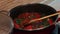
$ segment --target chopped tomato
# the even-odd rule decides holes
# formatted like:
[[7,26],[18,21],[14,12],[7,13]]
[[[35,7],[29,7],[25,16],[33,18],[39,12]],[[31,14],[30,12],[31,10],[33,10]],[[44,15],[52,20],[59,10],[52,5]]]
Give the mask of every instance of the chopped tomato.
[[52,25],[53,22],[52,19],[48,19],[49,24]]
[[41,25],[40,28],[43,28],[45,26]]
[[17,24],[15,20],[14,21],[14,26],[16,29],[20,28],[18,24]]
[[32,25],[30,25],[26,27],[23,29],[28,29],[26,30],[31,29],[32,29]]
[[33,14],[38,18],[42,17],[41,16],[40,14],[36,13]]

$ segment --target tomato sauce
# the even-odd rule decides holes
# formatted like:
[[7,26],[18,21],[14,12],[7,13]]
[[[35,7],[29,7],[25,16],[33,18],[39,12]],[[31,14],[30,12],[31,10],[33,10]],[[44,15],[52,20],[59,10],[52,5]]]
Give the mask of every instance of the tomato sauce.
[[[19,29],[18,28],[26,29],[24,30],[28,29],[26,30],[31,29],[35,29],[44,27],[45,26],[39,23],[43,22],[42,23],[44,22],[41,20],[33,22],[29,25],[26,24],[28,24],[30,20],[37,19],[37,18],[41,18],[41,14],[35,12],[34,14],[33,12],[31,13],[25,12],[27,13],[23,13],[18,16],[19,17],[15,19],[14,22],[15,26],[14,24],[15,28]],[[50,22],[49,23],[50,25],[54,22],[50,19],[46,21]],[[28,25],[25,27],[24,25]]]

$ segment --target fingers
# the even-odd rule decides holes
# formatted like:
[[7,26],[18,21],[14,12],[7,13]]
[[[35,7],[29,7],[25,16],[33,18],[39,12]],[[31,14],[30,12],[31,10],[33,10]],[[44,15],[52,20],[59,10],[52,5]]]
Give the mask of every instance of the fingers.
[[56,11],[59,12],[60,12],[60,11]]

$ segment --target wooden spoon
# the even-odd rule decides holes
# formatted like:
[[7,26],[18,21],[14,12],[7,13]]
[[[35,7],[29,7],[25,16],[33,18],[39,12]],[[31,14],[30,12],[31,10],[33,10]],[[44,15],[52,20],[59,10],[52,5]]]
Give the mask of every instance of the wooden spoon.
[[55,16],[60,14],[60,12],[59,12],[52,14],[44,17],[32,20],[28,23],[30,23],[40,20],[42,20],[50,17]]

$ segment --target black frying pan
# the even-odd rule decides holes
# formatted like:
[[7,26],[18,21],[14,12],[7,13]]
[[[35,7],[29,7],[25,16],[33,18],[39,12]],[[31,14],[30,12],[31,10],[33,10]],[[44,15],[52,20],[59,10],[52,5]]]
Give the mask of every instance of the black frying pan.
[[[21,5],[14,8],[10,10],[10,15],[13,20],[16,18],[17,18],[18,15],[26,12],[37,12],[45,16],[56,13],[56,10],[53,8],[49,6],[48,5],[35,3],[36,4],[31,4]],[[50,17],[53,21],[54,22],[55,22],[58,16],[57,14],[56,16]],[[48,27],[49,27],[49,26],[48,25]],[[47,27],[46,26],[46,28],[47,28]],[[19,30],[20,30],[20,29],[19,28]]]

